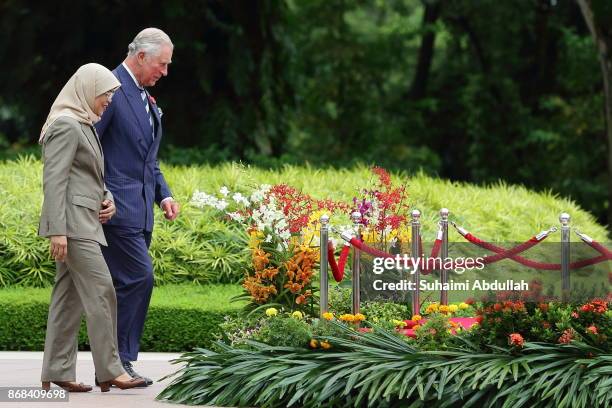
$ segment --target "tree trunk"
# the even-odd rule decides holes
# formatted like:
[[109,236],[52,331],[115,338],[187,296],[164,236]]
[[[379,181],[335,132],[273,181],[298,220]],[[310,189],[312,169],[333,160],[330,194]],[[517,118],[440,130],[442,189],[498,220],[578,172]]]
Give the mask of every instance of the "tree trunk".
[[432,25],[437,21],[440,14],[441,4],[438,0],[424,0],[425,9],[423,18],[422,27],[423,32],[419,52],[417,67],[410,90],[410,98],[417,100],[425,96],[434,50],[436,33]]
[[609,26],[605,28],[598,24],[594,14],[591,0],[576,0],[579,6],[585,21],[597,47],[603,79],[605,102],[605,115],[606,133],[608,145],[608,197],[607,220],[609,232],[612,230],[612,55],[609,53],[612,46],[612,35],[606,35],[606,29],[609,30]]

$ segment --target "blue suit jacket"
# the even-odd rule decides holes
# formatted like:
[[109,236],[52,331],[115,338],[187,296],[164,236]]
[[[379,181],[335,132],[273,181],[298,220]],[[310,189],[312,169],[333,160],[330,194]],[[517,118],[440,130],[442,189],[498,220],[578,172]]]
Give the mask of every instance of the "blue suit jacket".
[[100,137],[105,159],[105,182],[108,189],[113,194],[117,212],[107,225],[135,227],[152,232],[154,203],[159,204],[165,197],[170,197],[171,193],[159,168],[157,156],[162,134],[162,129],[159,111],[155,104],[150,104],[155,123],[155,138],[153,138],[144,103],[141,98],[140,91],[123,65],[119,65],[113,72],[121,84],[105,113],[95,126]]

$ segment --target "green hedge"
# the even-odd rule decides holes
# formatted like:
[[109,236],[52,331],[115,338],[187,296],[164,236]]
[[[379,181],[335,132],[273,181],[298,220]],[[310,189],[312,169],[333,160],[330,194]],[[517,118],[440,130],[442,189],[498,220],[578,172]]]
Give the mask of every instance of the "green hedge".
[[[224,316],[236,314],[243,305],[239,303],[230,303],[230,298],[240,293],[242,289],[237,285],[210,285],[206,286],[186,285],[167,285],[154,289],[141,343],[141,351],[174,352],[190,350],[196,347],[209,347],[220,333],[218,326],[224,320]],[[0,290],[0,350],[25,350],[38,351],[43,350],[50,295],[50,289],[29,288],[25,289],[12,288]],[[89,350],[84,318],[79,335],[79,350]]]
[[[182,203],[182,213],[174,223],[164,221],[160,211],[156,211],[156,223],[151,250],[156,274],[156,284],[188,282],[236,282],[242,277],[249,258],[244,231],[218,220],[218,214],[192,207],[188,203],[195,189],[214,193],[223,185],[231,190],[247,193],[260,184],[285,183],[298,188],[316,198],[329,198],[350,203],[359,190],[368,186],[372,179],[370,170],[363,166],[350,169],[316,169],[308,167],[287,166],[280,170],[267,170],[228,163],[218,166],[161,166],[176,199]],[[425,242],[431,242],[435,236],[439,208],[446,207],[451,210],[451,218],[487,241],[508,242],[521,242],[545,228],[558,224],[558,216],[564,210],[572,215],[572,224],[599,241],[607,241],[607,230],[596,223],[594,217],[568,199],[555,196],[547,192],[537,193],[520,186],[511,186],[501,183],[484,187],[436,179],[420,174],[415,175],[397,174],[394,180],[406,184],[411,206],[422,211],[423,235]],[[38,159],[28,157],[16,161],[0,162],[0,279],[0,285],[44,286],[51,283],[54,275],[54,265],[50,260],[46,241],[36,236],[38,221],[42,199],[41,186],[42,165]],[[559,234],[550,237],[548,241],[559,240]],[[450,240],[460,239],[453,233]],[[342,223],[349,224],[348,216]]]

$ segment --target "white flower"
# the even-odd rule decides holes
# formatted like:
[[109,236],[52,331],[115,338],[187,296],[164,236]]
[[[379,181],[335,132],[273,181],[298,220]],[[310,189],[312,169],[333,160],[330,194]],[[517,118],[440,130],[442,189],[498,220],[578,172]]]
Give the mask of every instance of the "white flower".
[[240,213],[236,212],[228,212],[227,214],[232,220],[237,221],[241,221],[243,220],[243,216]]
[[214,205],[214,207],[221,211],[225,209],[228,205],[228,204],[226,201],[222,200],[217,200],[217,201]]
[[220,192],[225,198],[229,194],[229,190],[226,186],[222,186],[219,191],[220,191]]
[[233,194],[232,198],[236,203],[241,204],[241,203],[248,207],[250,204],[249,200],[240,193],[237,193]]
[[259,189],[255,190],[251,195],[250,200],[252,202],[262,202],[265,197],[265,196],[271,188],[271,186],[266,184],[262,184],[264,185],[260,185]]
[[217,200],[216,198],[210,195],[200,191],[196,190],[193,195],[192,197],[191,204],[197,207],[202,208],[206,206],[215,206],[215,204]]
[[272,235],[268,235],[270,234],[266,235],[266,237],[264,241],[265,242],[267,243],[272,242]]

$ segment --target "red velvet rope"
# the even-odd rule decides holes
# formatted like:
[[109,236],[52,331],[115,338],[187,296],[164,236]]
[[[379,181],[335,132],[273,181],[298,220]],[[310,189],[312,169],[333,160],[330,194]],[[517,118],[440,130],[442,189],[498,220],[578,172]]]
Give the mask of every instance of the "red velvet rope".
[[590,241],[592,242],[587,242],[591,247],[599,252],[608,259],[612,259],[612,251],[609,250],[605,247],[599,243],[595,241]]
[[[395,258],[396,256],[369,246],[366,244],[354,238],[353,237],[350,241],[351,244],[361,250],[375,257],[384,258]],[[440,239],[436,239],[432,248],[431,256],[427,261],[434,260],[438,257],[442,242]],[[432,272],[434,266],[430,266],[429,261],[421,271],[424,274],[428,274]],[[420,244],[420,252],[423,253],[422,246],[422,241]]]
[[[611,259],[612,252],[593,240],[591,243],[587,242],[589,245],[602,254],[602,255],[588,259],[573,262],[569,264],[569,269],[577,269],[602,262]],[[507,257],[521,264],[535,269],[546,270],[561,270],[561,264],[547,263],[532,260],[516,255]],[[484,241],[476,237],[472,233],[468,233],[463,237],[470,242],[482,248],[501,254],[506,252],[506,249]]]
[[[481,240],[470,233],[468,233],[463,237],[470,242],[478,246],[496,253],[495,255],[486,256],[481,260],[485,264],[490,264],[508,258],[531,268],[545,270],[560,270],[562,265],[556,264],[533,261],[518,255],[543,241],[545,237],[539,240],[535,237],[508,250],[490,243]],[[584,260],[573,262],[569,264],[569,269],[576,269],[612,259],[612,252],[602,245],[594,241],[586,243],[602,254],[600,256]],[[343,279],[344,269],[349,251],[349,246],[344,246],[339,259],[339,263],[336,264],[333,247],[330,242],[328,246],[328,259],[335,279],[339,282]],[[351,245],[375,257],[386,258],[395,258],[396,256],[369,246],[361,241],[353,237],[350,241]],[[428,274],[432,272],[433,268],[429,261],[434,261],[438,257],[442,242],[440,239],[436,239],[432,248],[431,255],[426,265],[423,266],[421,273]],[[454,269],[454,266],[445,262],[446,269]],[[419,244],[421,254],[423,252],[421,240]]]
[[328,243],[328,262],[332,270],[333,277],[337,282],[341,282],[343,278],[345,266],[347,261],[350,250],[350,246],[344,246],[338,259],[338,262],[336,262],[333,245],[330,240]]
[[494,255],[485,256],[482,260],[483,264],[488,264],[496,262],[510,257],[517,254],[525,251],[538,244],[540,241],[534,237],[525,242],[509,250],[506,250],[505,252]]

